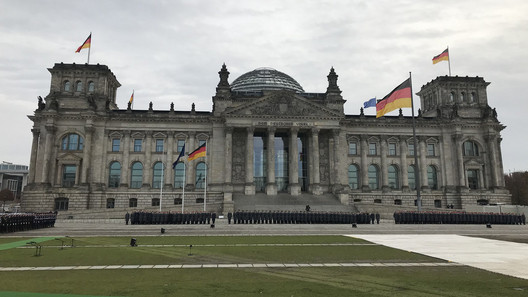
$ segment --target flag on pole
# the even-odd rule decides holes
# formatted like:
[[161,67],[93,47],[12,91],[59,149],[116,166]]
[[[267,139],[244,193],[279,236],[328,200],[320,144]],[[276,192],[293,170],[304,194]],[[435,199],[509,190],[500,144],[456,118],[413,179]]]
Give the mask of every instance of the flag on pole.
[[364,108],[375,107],[376,107],[376,98],[374,98],[376,97],[372,98],[364,102]]
[[90,34],[83,44],[80,46],[79,47],[75,52],[77,53],[81,51],[81,50],[86,48],[90,48],[91,44],[91,32]]
[[185,151],[185,144],[184,144],[180,153],[176,161],[174,162],[172,167],[173,167],[174,170],[177,164],[184,155]]
[[411,82],[409,78],[403,82],[376,104],[376,116],[377,118],[381,117],[387,113],[394,110],[407,107],[412,108]]
[[440,54],[434,57],[433,57],[432,61],[434,65],[435,64],[442,61],[449,61],[449,52],[447,47],[441,54]]
[[129,103],[132,104],[134,99],[134,90],[129,100]]
[[206,155],[206,143],[204,143],[191,153],[188,156],[188,161],[191,161],[198,158],[207,156]]

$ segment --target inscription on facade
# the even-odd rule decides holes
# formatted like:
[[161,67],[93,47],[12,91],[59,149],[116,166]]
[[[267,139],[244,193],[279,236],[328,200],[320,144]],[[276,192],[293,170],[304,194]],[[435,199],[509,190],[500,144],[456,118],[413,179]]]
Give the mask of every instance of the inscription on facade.
[[254,126],[258,126],[283,127],[309,127],[314,126],[314,123],[300,122],[295,122],[275,121],[259,121],[261,122],[256,122],[255,121]]

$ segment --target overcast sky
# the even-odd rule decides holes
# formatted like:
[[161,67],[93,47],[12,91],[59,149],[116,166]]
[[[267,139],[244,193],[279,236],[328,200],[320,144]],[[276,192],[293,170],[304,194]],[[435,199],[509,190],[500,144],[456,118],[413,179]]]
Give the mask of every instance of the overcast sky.
[[[345,109],[346,114],[357,114],[364,101],[375,96],[382,98],[412,73],[415,93],[426,83],[439,76],[448,74],[448,62],[433,65],[431,59],[449,46],[452,75],[479,76],[492,83],[487,87],[489,104],[497,109],[499,120],[507,127],[502,133],[502,149],[505,172],[528,170],[526,119],[528,108],[527,92],[528,72],[528,0],[433,1],[404,0],[338,1],[297,1],[290,0],[242,1],[93,1],[22,1],[0,0],[0,160],[29,165],[33,123],[27,118],[37,108],[37,96],[45,97],[49,93],[51,76],[47,69],[58,63],[86,63],[88,50],[74,53],[92,31],[91,64],[107,64],[121,84],[117,94],[117,105],[123,109],[135,89],[134,109],[147,109],[151,100],[155,109],[168,109],[173,101],[177,110],[190,110],[193,101],[197,110],[210,111],[221,65],[225,62],[230,72],[230,82],[242,74],[260,67],[271,67],[290,75],[299,82],[306,92],[326,92],[328,71],[333,66],[339,76],[338,83],[346,100]],[[375,109],[365,109],[366,114],[375,114]]]

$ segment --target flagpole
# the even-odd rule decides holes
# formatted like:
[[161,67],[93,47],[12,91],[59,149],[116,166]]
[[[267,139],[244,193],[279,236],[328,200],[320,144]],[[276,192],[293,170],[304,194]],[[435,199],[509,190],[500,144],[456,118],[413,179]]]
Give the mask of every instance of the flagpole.
[[182,214],[184,213],[184,209],[185,193],[186,177],[186,165],[185,161],[183,162],[184,166],[183,182],[182,191]]
[[88,54],[87,64],[89,64],[90,57],[91,45],[91,40],[92,32],[90,32],[90,44]]
[[204,213],[206,210],[206,202],[207,184],[207,173],[208,169],[207,158],[207,141],[206,139],[205,146],[206,150],[205,157],[205,178],[204,197]]
[[160,183],[160,205],[159,209],[160,213],[162,210],[162,194],[163,190],[164,174],[164,166],[165,166],[163,162],[163,155],[162,157],[162,169]]
[[414,104],[412,86],[412,75],[410,71],[409,73],[410,77],[411,93],[412,116],[413,141],[414,150],[415,172],[415,176],[417,195],[417,210],[421,212],[421,196],[420,187],[421,189],[420,176],[421,178],[418,162],[418,151],[419,151],[417,146],[415,117],[414,110]]
[[449,55],[449,48],[447,45],[448,57],[448,64],[449,72],[449,76],[451,76],[451,70],[450,63],[451,57]]

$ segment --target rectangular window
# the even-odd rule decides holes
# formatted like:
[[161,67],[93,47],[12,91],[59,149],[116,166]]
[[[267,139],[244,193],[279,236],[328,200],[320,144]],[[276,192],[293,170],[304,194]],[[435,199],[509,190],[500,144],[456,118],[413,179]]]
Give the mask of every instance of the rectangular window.
[[119,152],[120,148],[120,139],[116,138],[115,138],[113,139],[112,140],[112,152]]
[[415,155],[415,149],[414,144],[408,144],[408,155],[413,156]]
[[158,152],[163,152],[164,150],[164,140],[162,139],[156,139],[156,144],[155,151]]
[[142,150],[142,139],[134,139],[134,152],[141,152]]
[[206,144],[206,140],[199,140],[199,145],[197,146],[200,146],[204,144],[205,142]]
[[396,156],[396,143],[389,143],[388,146],[388,150],[389,156]]
[[441,200],[434,200],[434,206],[437,208],[441,208],[442,206]]
[[435,156],[435,145],[433,144],[427,144],[427,156]]
[[467,173],[468,187],[471,189],[478,189],[479,187],[479,171],[475,169],[470,169],[466,171],[468,172]]
[[177,143],[177,152],[181,152],[182,149],[185,144],[185,140],[178,140]]
[[137,198],[130,198],[129,201],[129,207],[137,207]]
[[75,165],[64,165],[63,167],[62,186],[65,187],[73,187],[75,184],[76,178],[77,166]]
[[376,143],[369,143],[369,155],[377,155],[377,147]]
[[349,142],[349,155],[357,155],[358,151],[357,153],[357,143],[355,142]]

